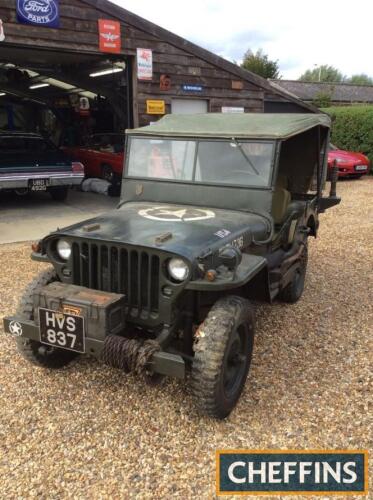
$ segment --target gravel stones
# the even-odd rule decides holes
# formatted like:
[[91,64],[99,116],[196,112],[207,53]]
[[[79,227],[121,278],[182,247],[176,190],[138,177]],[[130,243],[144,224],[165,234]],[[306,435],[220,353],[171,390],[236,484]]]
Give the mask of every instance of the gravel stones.
[[[343,203],[322,215],[318,240],[310,239],[309,264],[303,298],[295,306],[279,303],[257,306],[257,334],[251,370],[241,401],[228,420],[221,422],[198,416],[187,383],[170,380],[159,386],[144,386],[142,380],[102,365],[90,358],[81,358],[62,371],[48,371],[31,366],[17,354],[14,341],[0,333],[0,494],[2,498],[142,498],[212,498],[215,494],[215,450],[227,448],[348,449],[369,449],[372,443],[372,392],[373,188],[373,177],[362,180],[340,182],[337,188]],[[0,245],[1,270],[0,281],[0,316],[15,312],[22,289],[44,265],[29,261],[29,244]]]

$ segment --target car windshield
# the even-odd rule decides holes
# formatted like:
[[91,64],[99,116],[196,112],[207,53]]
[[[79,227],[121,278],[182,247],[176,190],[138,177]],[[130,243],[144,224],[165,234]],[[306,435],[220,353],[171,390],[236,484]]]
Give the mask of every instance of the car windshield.
[[43,139],[38,137],[6,136],[0,138],[0,152],[26,152],[40,153],[50,151],[56,151],[57,148],[49,141]]
[[152,178],[162,180],[184,181],[211,184],[219,184],[267,187],[269,184],[274,147],[274,143],[258,141],[224,140],[190,140],[143,138],[131,138],[130,143],[127,177]]
[[124,135],[118,134],[98,134],[91,137],[89,146],[101,151],[106,152],[116,153],[120,153],[124,151],[124,147],[125,139]]

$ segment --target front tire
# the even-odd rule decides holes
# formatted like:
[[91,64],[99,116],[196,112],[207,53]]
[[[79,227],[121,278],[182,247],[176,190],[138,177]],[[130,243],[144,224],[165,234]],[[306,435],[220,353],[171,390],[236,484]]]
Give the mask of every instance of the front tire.
[[192,390],[199,410],[203,414],[219,419],[227,417],[236,405],[244,387],[252,358],[254,338],[254,310],[248,301],[240,297],[234,296],[229,296],[217,301],[211,309],[205,320],[200,326],[197,332],[193,348],[195,352],[192,368]]
[[[17,348],[21,355],[28,361],[37,366],[46,368],[55,369],[62,368],[71,362],[77,355],[76,353],[46,345],[34,340],[23,337],[17,338]],[[59,279],[54,269],[48,269],[43,271],[27,286],[18,306],[16,316],[26,320],[34,320],[33,296],[36,290]]]

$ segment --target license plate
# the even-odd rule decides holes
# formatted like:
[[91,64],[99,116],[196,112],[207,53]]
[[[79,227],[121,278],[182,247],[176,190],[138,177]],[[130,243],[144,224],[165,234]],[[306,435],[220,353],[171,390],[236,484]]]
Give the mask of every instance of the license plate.
[[47,179],[33,179],[29,180],[29,189],[32,191],[46,191],[49,185],[49,179],[45,178]]
[[84,319],[83,317],[43,308],[39,308],[40,342],[51,346],[82,353],[85,353],[85,342]]
[[367,170],[367,166],[365,165],[356,165],[355,168],[356,171],[363,171]]

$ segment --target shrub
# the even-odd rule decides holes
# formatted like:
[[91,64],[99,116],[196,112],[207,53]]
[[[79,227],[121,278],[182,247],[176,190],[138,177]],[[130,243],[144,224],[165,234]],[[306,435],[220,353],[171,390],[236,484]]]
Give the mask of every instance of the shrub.
[[313,99],[312,104],[317,107],[320,108],[326,108],[330,106],[331,102],[331,93],[326,91],[321,91],[317,93],[316,93]]
[[332,107],[322,109],[331,116],[332,122],[332,130],[331,141],[340,148],[353,151],[360,152],[368,156],[373,166],[373,106],[360,106]]

